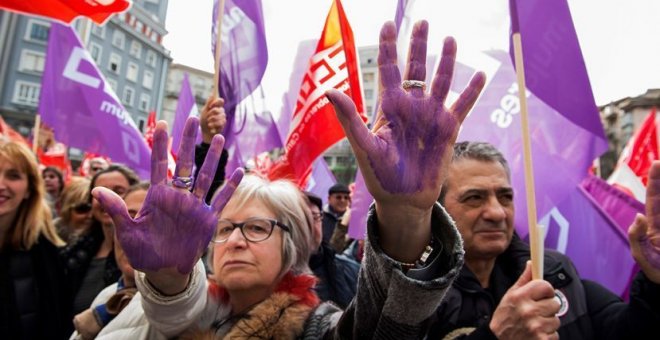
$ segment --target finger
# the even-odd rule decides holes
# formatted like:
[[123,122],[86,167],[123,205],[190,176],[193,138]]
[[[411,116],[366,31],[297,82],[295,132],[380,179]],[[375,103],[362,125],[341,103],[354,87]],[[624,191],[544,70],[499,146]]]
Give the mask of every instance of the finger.
[[354,150],[363,150],[368,154],[375,150],[376,146],[373,137],[367,127],[358,114],[353,101],[345,94],[335,89],[331,89],[326,92],[327,97],[333,105],[338,118],[347,137],[351,145]]
[[550,318],[554,317],[561,307],[561,305],[554,294],[552,298],[544,299],[537,301],[537,306],[539,315]]
[[168,145],[167,124],[165,121],[157,121],[156,128],[154,133],[151,160],[151,185],[165,184],[167,179],[167,167],[168,163],[167,150]]
[[192,116],[186,120],[178,152],[178,157],[174,174],[175,177],[191,177],[194,161],[194,149],[199,126],[199,118]]
[[531,261],[527,261],[523,272],[518,279],[511,288],[513,289],[515,288],[519,288],[523,286],[532,280]]
[[231,177],[223,186],[214,196],[211,204],[214,210],[218,215],[224,208],[243,178],[244,172],[242,168],[237,168],[234,172]]
[[468,113],[472,108],[479,96],[485,84],[486,77],[483,72],[477,72],[473,77],[470,82],[468,86],[461,94],[450,110],[455,115],[459,122],[463,122]]
[[195,185],[193,191],[194,195],[201,199],[205,198],[215,176],[219,161],[224,145],[224,137],[221,135],[215,135],[213,138],[205,159],[195,181]]
[[647,233],[648,227],[648,221],[645,215],[637,213],[634,220],[632,225],[628,228],[628,236],[631,248],[639,247],[639,241],[645,237]]
[[550,283],[544,280],[533,280],[524,285],[521,289],[521,293],[528,296],[535,301],[539,301],[547,299],[554,299],[555,295],[554,289]]
[[111,217],[114,223],[116,232],[118,236],[130,227],[133,221],[129,214],[124,201],[120,196],[110,189],[102,187],[96,187],[91,192],[92,196],[98,201],[101,206]]
[[[405,72],[404,79],[411,80],[425,81],[426,77],[426,61],[427,49],[428,27],[428,23],[424,20],[415,23],[413,29],[410,44],[408,61]],[[423,95],[425,89],[418,87],[413,87],[409,89],[411,94],[418,96]]]
[[440,103],[444,103],[449,92],[454,70],[457,47],[455,40],[451,37],[447,37],[444,42],[441,60],[432,84],[431,90],[432,98]]
[[380,85],[381,91],[398,90],[401,83],[401,75],[400,75],[397,63],[397,55],[396,42],[397,38],[396,27],[392,21],[388,21],[383,26],[381,30],[379,47],[378,62]]
[[649,170],[646,197],[646,215],[650,220],[650,227],[656,229],[660,228],[660,225],[656,225],[660,222],[660,161],[654,161]]

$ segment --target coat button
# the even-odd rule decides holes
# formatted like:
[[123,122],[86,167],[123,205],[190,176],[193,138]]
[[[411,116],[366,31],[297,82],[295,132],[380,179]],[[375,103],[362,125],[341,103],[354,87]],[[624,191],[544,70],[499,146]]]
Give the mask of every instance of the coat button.
[[564,273],[560,273],[559,272],[558,277],[560,280],[565,280],[566,278],[565,274]]

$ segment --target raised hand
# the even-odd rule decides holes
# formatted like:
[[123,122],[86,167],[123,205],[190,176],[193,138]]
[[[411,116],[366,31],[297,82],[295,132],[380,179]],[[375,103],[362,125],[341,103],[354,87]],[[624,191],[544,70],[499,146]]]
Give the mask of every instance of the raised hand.
[[380,82],[380,108],[373,128],[370,132],[357,114],[354,104],[349,97],[336,90],[327,91],[327,96],[332,103],[355,154],[369,191],[375,199],[381,234],[381,245],[387,254],[402,262],[409,262],[417,259],[429,241],[430,233],[431,210],[439,195],[453,152],[453,146],[461,124],[476,101],[485,83],[485,74],[477,73],[455,103],[449,108],[444,105],[450,88],[456,55],[456,43],[451,37],[445,40],[442,57],[429,94],[425,87],[428,23],[422,20],[414,26],[411,39],[409,57],[403,83],[397,65],[396,28],[393,22],[386,23],[381,30],[378,62]]
[[[380,78],[380,109],[372,132],[361,122],[352,101],[340,91],[332,90],[327,93],[337,112],[340,121],[354,150],[367,186],[376,201],[387,202],[400,202],[401,196],[406,196],[407,202],[423,209],[431,207],[437,199],[453,151],[452,147],[458,133],[460,125],[475,102],[485,82],[485,75],[478,72],[453,106],[446,108],[444,103],[449,91],[456,55],[456,43],[451,37],[445,40],[441,62],[433,81],[430,94],[424,88],[415,86],[403,88],[397,62],[396,45],[396,28],[392,22],[387,22],[381,30],[378,62]],[[426,74],[426,55],[428,28],[427,22],[421,21],[414,26],[411,40],[409,58],[405,75],[405,80],[424,81]]]
[[649,279],[654,282],[660,284],[660,162],[656,161],[652,165],[649,171],[649,178],[647,186],[646,209],[646,216],[638,215],[633,224],[628,231],[632,254],[636,261]]
[[[167,183],[167,124],[161,121],[156,126],[152,155],[151,184],[142,208],[134,220],[129,216],[124,201],[112,191],[102,188],[95,188],[92,193],[102,206],[112,217],[115,224],[117,238],[134,268],[149,273],[155,273],[163,270],[185,276],[190,273],[208,245],[214,232],[219,214],[242,179],[243,171],[238,169],[214,198],[210,206],[205,203],[204,199],[213,178],[224,143],[224,138],[218,135],[213,138],[208,154],[191,191],[183,185],[176,187]],[[192,172],[194,145],[199,122],[197,118],[191,116],[186,123],[179,153],[179,158],[175,172],[175,178],[189,178]]]
[[541,280],[532,280],[531,266],[529,262],[527,266],[515,284],[505,294],[494,312],[489,327],[498,339],[558,339],[557,331],[560,325],[560,320],[555,314],[559,311],[560,305],[554,298],[554,289],[548,282]]
[[210,144],[214,135],[223,131],[227,121],[226,114],[224,110],[224,99],[212,95],[207,100],[200,114],[200,122],[202,134],[202,139],[204,143]]

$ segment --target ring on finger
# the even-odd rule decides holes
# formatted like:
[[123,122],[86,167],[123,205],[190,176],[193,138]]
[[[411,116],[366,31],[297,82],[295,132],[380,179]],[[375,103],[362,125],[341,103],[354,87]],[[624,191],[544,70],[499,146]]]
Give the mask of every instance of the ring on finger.
[[426,83],[424,81],[416,80],[403,80],[401,84],[402,88],[408,90],[406,89],[415,88],[420,88],[424,91],[426,87]]
[[183,177],[176,176],[172,178],[172,185],[175,187],[179,188],[188,189],[192,188],[193,182],[193,176]]

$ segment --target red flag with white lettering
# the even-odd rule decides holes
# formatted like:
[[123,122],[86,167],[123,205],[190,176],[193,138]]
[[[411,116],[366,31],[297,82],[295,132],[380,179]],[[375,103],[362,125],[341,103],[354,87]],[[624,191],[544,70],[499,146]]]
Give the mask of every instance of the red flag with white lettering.
[[[151,111],[148,116],[147,123],[144,134],[144,139],[151,150],[153,147],[154,139],[154,135],[156,127],[156,111]],[[169,139],[168,152],[168,179],[171,179],[174,173],[176,166],[175,158],[171,151],[171,143],[172,139]]]
[[131,2],[127,0],[40,0],[36,1],[16,0],[0,0],[0,8],[18,12],[25,14],[42,16],[61,21],[65,23],[71,23],[73,19],[79,16],[84,16],[89,18],[97,24],[102,24],[112,15],[126,10],[130,7]]
[[317,46],[315,54],[311,57],[307,71],[303,78],[295,110],[292,118],[290,131],[285,144],[285,155],[270,169],[269,179],[288,178],[303,187],[311,171],[311,166],[315,159],[331,146],[346,136],[344,133],[331,104],[325,96],[327,90],[333,88],[342,91],[352,98],[363,120],[367,121],[363,102],[356,50],[352,30],[345,15],[340,0],[335,0],[328,14],[323,32]]

